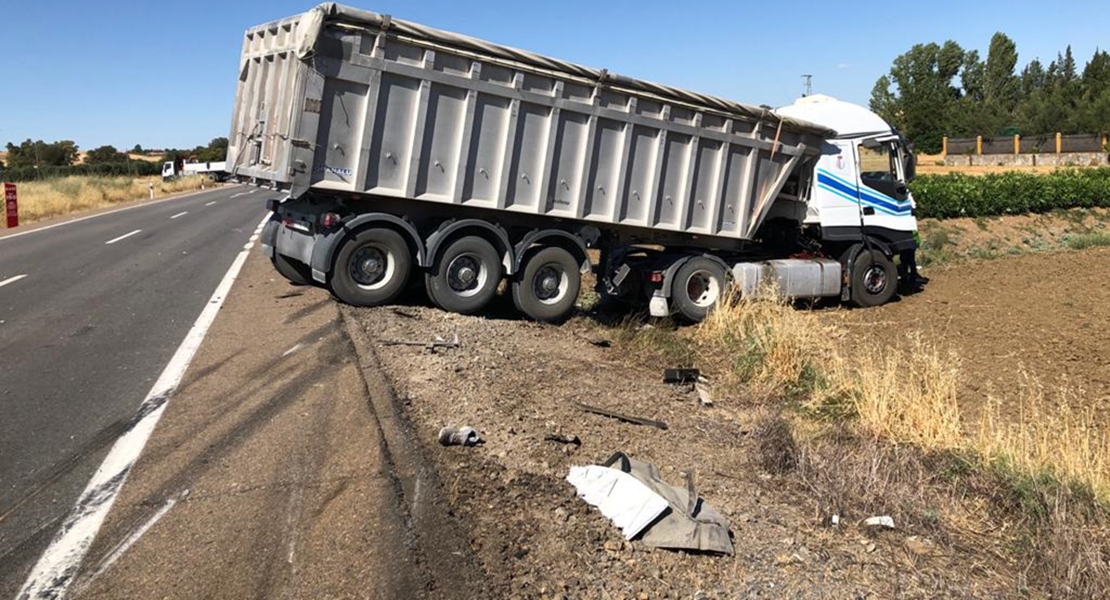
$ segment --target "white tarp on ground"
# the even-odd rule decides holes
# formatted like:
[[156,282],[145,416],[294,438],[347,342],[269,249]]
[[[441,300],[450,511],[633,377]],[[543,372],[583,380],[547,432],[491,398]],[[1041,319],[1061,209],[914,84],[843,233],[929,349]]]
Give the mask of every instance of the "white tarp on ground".
[[670,505],[667,501],[631,475],[619,470],[596,465],[584,466],[572,466],[566,480],[576,488],[579,497],[596,507],[620,529],[626,539],[630,540],[638,535],[660,515]]

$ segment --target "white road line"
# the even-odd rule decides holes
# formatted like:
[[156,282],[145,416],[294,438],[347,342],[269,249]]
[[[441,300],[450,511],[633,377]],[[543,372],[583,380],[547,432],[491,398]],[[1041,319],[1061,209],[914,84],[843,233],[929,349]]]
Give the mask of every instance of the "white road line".
[[185,215],[188,214],[188,211],[184,211],[182,212],[174,215],[169,218],[172,220]]
[[[221,307],[251,250],[245,248],[237,256],[185,338],[139,407],[136,423],[118,438],[81,495],[73,509],[62,524],[54,538],[31,571],[17,598],[22,599],[64,597],[90,546],[108,514],[132,467],[138,458],[168,403]],[[259,232],[269,219],[267,214],[259,223],[255,231]]]
[[139,229],[135,230],[123,235],[105,242],[106,246],[107,245],[113,244],[119,241],[140,233],[143,230]]
[[205,191],[199,191],[191,193],[133,205],[82,217],[29,230],[2,236],[0,236],[0,242],[26,235],[40,232],[92,219],[138,208],[146,207],[176,200],[182,200],[189,197],[202,194],[214,193],[214,189]]
[[204,205],[205,207],[210,206],[217,204],[217,201],[211,201],[213,202],[209,202]]
[[167,500],[160,509],[139,527],[132,531],[126,538],[116,545],[110,554],[100,564],[94,573],[77,585],[74,593],[78,594],[97,579],[105,572],[151,528],[174,507],[177,502],[186,498],[190,490],[185,491]]
[[18,281],[28,276],[27,274],[22,274],[15,276],[11,277],[0,282],[0,288],[7,285]]
[[303,343],[298,343],[290,348],[281,355],[283,358],[297,351],[303,347]]

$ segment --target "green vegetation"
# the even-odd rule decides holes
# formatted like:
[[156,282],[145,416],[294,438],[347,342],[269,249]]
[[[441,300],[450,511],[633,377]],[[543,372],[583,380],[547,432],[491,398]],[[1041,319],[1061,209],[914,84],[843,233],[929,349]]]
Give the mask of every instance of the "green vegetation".
[[1110,234],[1102,232],[1093,232],[1067,236],[1064,241],[1066,246],[1072,249],[1080,250],[1100,246],[1110,246]]
[[918,218],[986,217],[1000,215],[1049,212],[1057,209],[1100,207],[1110,207],[1110,168],[1077,170],[1062,170],[1043,175],[1015,172],[1008,172],[978,176],[957,174],[920,176],[910,185],[916,201]]
[[[49,143],[27,139],[19,145],[7,143],[7,165],[0,161],[0,176],[4,181],[15,182],[31,181],[73,176],[122,176],[142,177],[161,174],[161,165],[157,162],[131,159],[113,146],[107,145],[96,148],[86,153],[84,162],[77,164],[80,148],[72,141],[66,140]],[[216,162],[225,160],[229,143],[227,138],[219,137],[211,140],[207,146],[198,146],[190,150],[168,149],[163,157],[164,161],[177,161]],[[142,146],[137,145],[131,150],[135,153],[142,153]]]
[[125,160],[124,162],[85,164],[66,166],[53,166],[12,168],[0,171],[0,179],[10,182],[25,182],[61,178],[73,176],[125,176],[140,177],[161,175],[161,164],[140,160]]
[[1000,31],[991,38],[985,61],[981,60],[978,51],[964,49],[955,42],[917,44],[894,60],[891,70],[877,81],[871,95],[870,107],[912,140],[920,152],[940,153],[942,136],[957,136],[1070,133],[1095,133],[1105,130],[1110,108],[1110,53],[1098,49],[1079,75],[1070,46],[1046,67],[1036,58],[1017,73],[1018,52],[1015,43]]

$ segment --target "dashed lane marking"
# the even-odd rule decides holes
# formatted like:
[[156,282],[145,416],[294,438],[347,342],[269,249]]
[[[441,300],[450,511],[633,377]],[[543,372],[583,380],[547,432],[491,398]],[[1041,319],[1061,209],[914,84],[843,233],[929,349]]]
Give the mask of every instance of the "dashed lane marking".
[[27,274],[21,274],[8,278],[4,280],[0,281],[0,288],[5,286],[16,282],[28,276]]
[[135,235],[141,232],[141,229],[137,229],[135,230],[123,235],[105,242],[106,245],[110,245],[127,238]]

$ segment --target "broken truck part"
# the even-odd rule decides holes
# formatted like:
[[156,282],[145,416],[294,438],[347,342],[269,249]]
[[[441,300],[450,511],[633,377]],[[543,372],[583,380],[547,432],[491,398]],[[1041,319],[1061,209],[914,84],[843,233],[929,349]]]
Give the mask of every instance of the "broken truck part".
[[[868,109],[816,95],[775,111],[590,68],[369,11],[327,3],[302,14],[247,30],[244,42],[228,150],[228,169],[236,179],[276,190],[261,246],[279,272],[294,283],[321,283],[349,305],[372,306],[394,302],[413,278],[422,279],[431,301],[444,310],[466,314],[481,313],[507,278],[515,308],[535,321],[561,321],[573,311],[585,272],[596,272],[599,293],[649,305],[651,314],[700,321],[735,283],[743,293],[754,293],[768,280],[789,297],[833,296],[867,307],[889,301],[898,286],[894,255],[915,248],[913,202],[905,184],[913,177],[913,155],[900,135]],[[588,249],[599,250],[595,265]]]
[[697,495],[691,474],[687,476],[686,487],[674,486],[666,483],[655,466],[618,452],[602,464],[583,467],[572,466],[566,480],[575,486],[580,498],[596,507],[622,531],[626,539],[640,538],[646,546],[676,550],[680,549],[732,555],[733,548],[727,519]]

